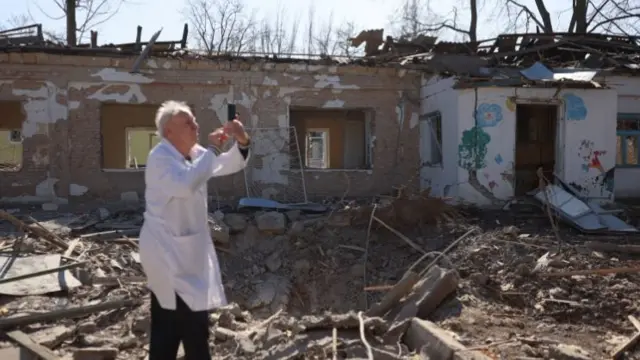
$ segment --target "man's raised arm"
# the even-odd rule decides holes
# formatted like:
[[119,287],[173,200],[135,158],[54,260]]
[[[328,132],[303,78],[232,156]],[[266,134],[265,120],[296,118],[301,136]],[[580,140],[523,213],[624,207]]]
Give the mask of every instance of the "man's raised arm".
[[149,157],[147,165],[146,178],[147,184],[152,186],[161,188],[173,197],[186,197],[191,195],[213,176],[214,170],[219,162],[214,154],[210,151],[205,151],[193,161],[191,166],[182,165],[174,156],[155,154]]

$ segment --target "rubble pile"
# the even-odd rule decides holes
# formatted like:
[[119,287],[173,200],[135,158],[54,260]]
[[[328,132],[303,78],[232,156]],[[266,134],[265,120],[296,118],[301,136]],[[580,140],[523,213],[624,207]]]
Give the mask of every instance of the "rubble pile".
[[[215,359],[497,359],[502,358],[597,359],[632,350],[639,331],[633,325],[639,309],[635,300],[640,294],[640,286],[632,280],[640,270],[633,257],[640,253],[640,246],[582,238],[568,229],[560,229],[561,243],[548,226],[546,216],[528,217],[514,226],[486,211],[484,220],[424,195],[382,199],[373,206],[341,201],[340,208],[321,214],[287,211],[211,212],[209,222],[212,238],[218,250],[229,305],[212,312],[211,345]],[[137,237],[143,220],[141,207],[110,206],[75,214],[58,212],[47,218],[32,213],[0,211],[0,331],[7,335],[0,347],[0,359],[17,359],[22,351],[47,359],[146,359],[149,330],[149,297],[139,259]]]

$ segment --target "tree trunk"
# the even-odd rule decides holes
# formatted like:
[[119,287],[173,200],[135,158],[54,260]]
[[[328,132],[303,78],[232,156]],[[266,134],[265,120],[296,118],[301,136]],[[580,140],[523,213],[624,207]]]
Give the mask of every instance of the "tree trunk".
[[489,200],[494,204],[498,204],[502,202],[501,200],[497,199],[491,191],[482,185],[479,181],[477,177],[477,170],[468,170],[469,177],[468,181],[471,186],[482,195]]
[[76,32],[77,27],[76,20],[76,0],[66,0],[66,18],[67,46],[73,47],[77,45]]

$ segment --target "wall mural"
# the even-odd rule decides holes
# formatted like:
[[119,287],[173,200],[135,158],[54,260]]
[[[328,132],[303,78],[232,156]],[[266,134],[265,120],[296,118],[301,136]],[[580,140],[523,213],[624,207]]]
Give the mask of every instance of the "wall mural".
[[588,113],[587,108],[582,98],[572,93],[568,93],[563,96],[565,107],[565,114],[566,120],[577,121],[581,121],[586,119]]
[[498,125],[503,119],[502,109],[500,105],[495,104],[481,103],[477,108],[475,114],[475,118],[477,126],[482,128],[487,127],[494,127]]
[[500,200],[495,197],[492,192],[481,184],[478,178],[478,171],[487,166],[485,159],[487,155],[487,147],[491,140],[490,135],[484,131],[480,125],[467,130],[463,131],[461,140],[458,149],[458,166],[468,171],[468,179],[469,183],[475,190],[494,203],[500,203]]
[[515,97],[508,97],[505,102],[505,106],[509,111],[514,112],[516,111],[516,102]]
[[[604,191],[613,192],[614,186],[615,166],[606,171],[600,160],[600,156],[604,156],[607,152],[604,150],[596,150],[594,141],[588,140],[582,140],[579,147],[579,155],[583,162],[581,167],[584,172],[588,173],[590,169],[594,169],[598,171],[599,175],[593,179],[593,185],[601,187],[601,193],[604,193]],[[584,189],[584,187],[580,187],[580,189]],[[586,190],[580,190],[585,192]]]

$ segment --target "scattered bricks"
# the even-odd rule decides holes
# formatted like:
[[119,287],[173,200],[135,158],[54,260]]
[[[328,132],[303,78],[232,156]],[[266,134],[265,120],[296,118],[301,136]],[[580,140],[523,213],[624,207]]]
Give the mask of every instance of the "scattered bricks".
[[277,212],[273,211],[271,212],[267,212],[257,216],[255,218],[258,229],[263,232],[274,234],[281,234],[285,232],[286,228],[286,217],[284,214]]
[[404,337],[404,341],[410,350],[414,350],[428,355],[430,359],[447,360],[490,360],[492,359],[478,351],[469,350],[455,339],[452,335],[432,322],[418,318],[413,318],[407,331]]

